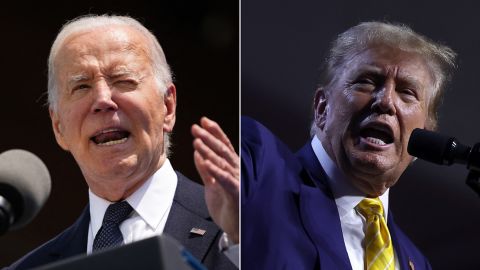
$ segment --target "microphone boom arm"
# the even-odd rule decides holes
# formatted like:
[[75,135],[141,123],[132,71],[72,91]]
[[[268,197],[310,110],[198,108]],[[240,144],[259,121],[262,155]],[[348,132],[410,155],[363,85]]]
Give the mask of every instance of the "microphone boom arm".
[[476,143],[473,147],[470,153],[469,158],[469,164],[468,162],[467,167],[469,170],[469,174],[467,175],[466,184],[471,188],[480,196],[480,161],[480,152],[479,154],[480,147],[480,143]]

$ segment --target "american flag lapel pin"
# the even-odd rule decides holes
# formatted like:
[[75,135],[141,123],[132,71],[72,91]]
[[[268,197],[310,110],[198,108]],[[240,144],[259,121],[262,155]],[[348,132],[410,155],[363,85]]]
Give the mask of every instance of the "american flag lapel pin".
[[193,227],[190,231],[191,234],[200,235],[198,236],[203,236],[206,232],[206,230],[199,228]]

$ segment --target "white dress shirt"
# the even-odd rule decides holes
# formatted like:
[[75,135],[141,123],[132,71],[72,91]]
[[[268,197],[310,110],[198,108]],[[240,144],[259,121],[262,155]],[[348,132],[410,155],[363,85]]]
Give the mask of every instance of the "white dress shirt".
[[[314,135],[311,144],[314,152],[321,165],[328,177],[329,184],[332,190],[334,196],[340,219],[342,232],[346,248],[351,265],[354,270],[360,270],[364,269],[364,250],[362,243],[365,236],[366,220],[355,208],[366,196],[351,184],[350,180],[342,173],[326,152],[319,139]],[[384,215],[385,221],[387,221],[388,211],[388,205],[389,189],[384,194],[379,197],[384,207]],[[395,269],[399,270],[398,258],[395,253]]]
[[[143,185],[126,199],[133,209],[132,213],[119,227],[124,239],[124,243],[129,243],[147,238],[156,235],[162,234],[172,205],[178,179],[168,159],[167,159],[160,169],[153,174]],[[93,243],[95,236],[101,227],[104,215],[108,206],[112,203],[98,196],[89,189],[90,213],[90,222],[88,234],[87,251],[88,254],[92,252]]]
[[[120,224],[119,228],[122,234],[125,244],[162,234],[171,208],[178,180],[177,175],[173,169],[167,158],[161,168],[157,171],[137,190],[126,199],[133,209],[129,217]],[[96,235],[102,226],[103,218],[108,207],[112,202],[106,200],[98,196],[89,189],[90,215],[90,220],[87,244],[87,254],[92,253],[93,243]],[[231,243],[224,232],[219,242],[219,248],[227,257],[233,263],[238,267],[239,263],[239,245]]]

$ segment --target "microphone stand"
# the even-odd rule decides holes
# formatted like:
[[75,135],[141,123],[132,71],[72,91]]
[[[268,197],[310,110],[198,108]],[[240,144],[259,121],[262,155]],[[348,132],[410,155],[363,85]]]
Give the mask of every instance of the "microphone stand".
[[474,170],[470,170],[466,180],[466,184],[470,187],[480,196],[480,172],[478,172]]
[[13,215],[11,215],[12,211],[13,210],[11,204],[4,197],[0,195],[0,235],[3,235],[9,228],[12,223],[13,223],[14,219]]
[[480,196],[480,165],[479,167],[480,161],[480,143],[476,143],[472,148],[469,155],[467,169],[469,169],[469,173],[466,180],[466,184],[470,187]]

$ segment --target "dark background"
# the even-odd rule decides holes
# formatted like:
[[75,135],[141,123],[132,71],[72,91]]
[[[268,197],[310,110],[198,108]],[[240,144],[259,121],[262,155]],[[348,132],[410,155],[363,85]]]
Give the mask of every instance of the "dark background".
[[192,141],[190,126],[205,115],[219,122],[238,148],[239,74],[238,1],[138,1],[57,1],[51,4],[41,1],[21,1],[17,4],[10,2],[8,6],[2,5],[0,54],[1,90],[2,105],[0,109],[1,129],[0,152],[13,148],[21,148],[36,153],[46,164],[52,177],[52,192],[45,206],[31,224],[22,229],[0,236],[0,268],[9,264],[72,224],[86,205],[88,199],[87,188],[79,169],[72,157],[57,146],[52,131],[44,94],[47,88],[47,59],[51,44],[60,28],[66,21],[88,13],[110,13],[133,16],[154,32],[161,44],[174,74],[177,91],[177,119],[173,136],[172,160],[173,167],[193,179],[199,179],[194,167]]
[[[480,114],[480,96],[478,68],[480,62],[479,7],[459,1],[328,1],[242,0],[241,5],[241,42],[242,114],[252,116],[267,126],[294,150],[298,149],[308,141],[313,96],[320,66],[330,42],[340,33],[362,21],[381,20],[404,23],[421,33],[454,49],[458,54],[458,67],[440,110],[440,131],[457,137],[461,142],[470,145],[480,141],[480,128],[478,118]],[[397,222],[431,261],[433,269],[480,269],[480,261],[478,256],[480,239],[480,199],[464,182],[468,171],[462,166],[442,167],[417,160],[391,191],[391,207]]]

